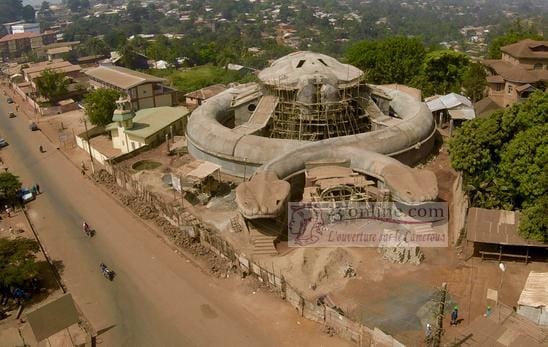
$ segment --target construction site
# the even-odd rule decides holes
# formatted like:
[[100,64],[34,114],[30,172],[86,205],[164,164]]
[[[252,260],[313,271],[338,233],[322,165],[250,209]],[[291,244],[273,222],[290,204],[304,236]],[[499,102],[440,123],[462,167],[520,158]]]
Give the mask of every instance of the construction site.
[[[109,165],[116,184],[141,196],[167,220],[192,234],[189,225],[207,229],[207,242],[217,248],[222,255],[252,273],[257,273],[252,263],[271,274],[262,280],[278,284],[278,278],[299,293],[301,300],[328,307],[343,316],[371,329],[377,328],[406,345],[421,345],[424,340],[424,328],[438,320],[440,295],[443,291],[445,305],[459,304],[467,321],[481,314],[486,304],[485,293],[488,288],[497,286],[498,274],[490,264],[472,260],[465,262],[462,248],[457,246],[463,226],[460,214],[464,211],[457,174],[449,167],[446,149],[436,144],[436,129],[432,114],[421,100],[394,86],[368,85],[363,71],[325,55],[309,52],[295,52],[279,59],[258,73],[259,82],[233,86],[209,99],[195,109],[188,121],[185,136],[170,138],[167,144]],[[359,227],[405,237],[389,244],[378,240],[366,247],[357,243],[331,246],[319,243],[325,236],[320,227],[311,226],[310,219],[319,218],[293,206],[329,208],[344,206],[417,206],[431,203],[447,203],[444,221],[420,221],[404,213],[405,226],[395,227],[393,222],[371,218],[363,222]],[[507,285],[504,296],[516,301],[527,273],[511,265],[517,280]],[[416,235],[434,235],[445,242],[423,248],[413,241]],[[301,230],[297,238],[292,237],[293,227]],[[443,282],[447,284],[449,292],[439,290]]]

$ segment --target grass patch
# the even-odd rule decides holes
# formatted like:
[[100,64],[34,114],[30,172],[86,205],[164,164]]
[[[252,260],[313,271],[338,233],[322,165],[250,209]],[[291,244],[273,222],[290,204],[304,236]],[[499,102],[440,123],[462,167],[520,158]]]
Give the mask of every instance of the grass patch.
[[203,65],[182,71],[180,70],[148,70],[147,73],[166,78],[170,80],[172,86],[183,93],[187,93],[196,90],[215,84],[226,84],[234,82],[244,83],[254,81],[256,80],[256,76],[251,73],[244,73],[225,69],[220,67],[209,65]]

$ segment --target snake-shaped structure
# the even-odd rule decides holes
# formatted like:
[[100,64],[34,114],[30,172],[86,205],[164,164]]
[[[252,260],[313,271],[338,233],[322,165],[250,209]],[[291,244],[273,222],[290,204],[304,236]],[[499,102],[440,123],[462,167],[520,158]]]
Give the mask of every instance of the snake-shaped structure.
[[[431,171],[414,169],[404,164],[412,164],[424,158],[431,151],[435,129],[432,114],[423,102],[400,90],[393,88],[367,85],[368,90],[374,89],[383,96],[387,103],[389,114],[367,114],[385,121],[375,130],[313,141],[267,137],[264,132],[271,115],[264,120],[259,112],[274,111],[276,106],[272,96],[272,88],[268,88],[283,65],[284,82],[276,81],[276,87],[298,88],[300,93],[311,84],[322,84],[335,89],[343,83],[349,84],[362,78],[363,73],[354,67],[341,63],[330,57],[308,52],[298,52],[280,59],[259,74],[261,82],[235,86],[209,99],[192,113],[187,126],[187,142],[189,151],[194,157],[220,164],[224,172],[234,175],[251,179],[239,185],[236,190],[236,199],[239,209],[246,218],[257,218],[272,217],[280,214],[289,195],[289,183],[285,180],[304,171],[305,163],[316,160],[345,158],[350,161],[352,169],[376,178],[390,190],[393,199],[409,203],[433,200],[437,198],[437,183],[434,175]],[[239,111],[254,102],[254,112],[241,124],[234,124]],[[297,70],[312,59],[323,62],[318,66],[308,62],[310,69],[303,71]]]

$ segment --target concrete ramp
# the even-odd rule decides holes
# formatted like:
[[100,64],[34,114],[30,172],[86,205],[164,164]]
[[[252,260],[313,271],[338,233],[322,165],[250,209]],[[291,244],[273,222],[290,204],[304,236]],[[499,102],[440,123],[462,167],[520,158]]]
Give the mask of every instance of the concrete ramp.
[[255,110],[247,122],[239,126],[234,128],[234,131],[240,134],[245,135],[250,135],[255,133],[262,129],[266,126],[272,115],[278,103],[279,99],[278,97],[269,95],[264,95],[260,100]]

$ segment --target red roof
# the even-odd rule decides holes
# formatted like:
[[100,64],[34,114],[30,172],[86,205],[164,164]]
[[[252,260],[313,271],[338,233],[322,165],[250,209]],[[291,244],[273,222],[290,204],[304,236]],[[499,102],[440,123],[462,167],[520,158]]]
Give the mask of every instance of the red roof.
[[22,39],[27,38],[31,38],[40,36],[41,34],[30,32],[24,32],[22,33],[10,34],[5,36],[0,39],[0,42],[6,42],[14,40]]

